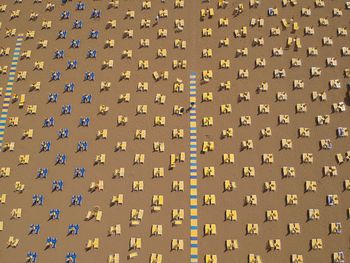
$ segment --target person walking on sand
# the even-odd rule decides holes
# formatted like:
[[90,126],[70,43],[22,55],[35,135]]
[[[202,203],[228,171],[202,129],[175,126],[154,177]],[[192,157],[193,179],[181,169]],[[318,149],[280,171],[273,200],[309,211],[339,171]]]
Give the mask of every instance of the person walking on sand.
[[155,25],[159,23],[159,18],[160,18],[158,14],[155,18],[154,26]]
[[188,112],[194,107],[195,103],[196,102],[191,102],[190,105],[186,110],[186,112]]

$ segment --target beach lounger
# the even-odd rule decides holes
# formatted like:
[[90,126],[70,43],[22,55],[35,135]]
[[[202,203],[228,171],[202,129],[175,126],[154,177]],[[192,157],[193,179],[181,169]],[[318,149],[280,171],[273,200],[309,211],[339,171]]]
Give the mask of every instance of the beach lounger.
[[247,224],[246,225],[246,233],[252,235],[258,235],[259,233],[259,228],[258,224],[255,224],[249,223]]
[[11,173],[11,168],[9,167],[1,167],[0,170],[0,178],[3,177],[9,177]]
[[237,221],[237,211],[235,210],[230,209],[226,209],[225,212],[225,221]]
[[132,187],[132,191],[136,192],[140,192],[144,190],[144,185],[143,181],[133,181]]
[[182,192],[184,191],[184,182],[182,181],[173,181],[172,184],[172,191],[179,192],[177,191]]
[[268,249],[271,250],[281,250],[281,243],[280,239],[270,239],[268,242]]
[[117,254],[110,254],[108,257],[108,263],[119,263],[119,254],[115,253]]
[[19,158],[19,164],[22,165],[28,164],[29,162],[30,155],[28,154],[24,155],[20,155]]
[[211,254],[205,254],[204,261],[204,263],[215,263],[219,262],[217,260],[217,255]]
[[11,214],[11,218],[17,219],[21,218],[22,214],[22,209],[20,208],[14,208],[16,209],[12,209]]
[[98,154],[100,155],[96,155],[95,162],[95,164],[105,164],[106,159],[106,155],[104,154]]
[[234,240],[225,240],[225,249],[228,251],[234,250],[238,249],[238,242],[235,238]]
[[144,164],[145,158],[145,154],[135,154],[134,160],[134,164]]
[[9,123],[8,125],[9,127],[18,126],[19,122],[19,117],[9,117]]
[[236,187],[236,182],[228,180],[225,180],[224,183],[224,191],[227,192],[225,191],[229,192],[234,191],[232,190],[236,189],[237,185]]
[[162,225],[157,225],[153,224],[151,228],[151,235],[154,236],[162,236]]
[[184,248],[184,243],[182,239],[172,239],[171,242],[171,250],[180,251],[182,251]]
[[321,238],[313,238],[315,239],[311,239],[310,242],[310,249],[315,250],[319,250],[323,249],[323,242]]
[[287,194],[286,197],[286,205],[297,205],[298,203],[298,198],[296,194]]
[[9,247],[16,248],[19,242],[19,239],[17,238],[12,237],[14,236],[10,236],[7,242],[7,247]]
[[276,182],[274,181],[268,181],[270,182],[265,182],[264,185],[264,191],[272,191],[272,192],[276,191]]
[[162,167],[157,168],[159,167],[155,168],[153,168],[153,178],[157,178],[164,177],[164,168]]
[[162,258],[163,258],[162,254],[155,253],[151,253],[150,259],[150,263],[162,263]]

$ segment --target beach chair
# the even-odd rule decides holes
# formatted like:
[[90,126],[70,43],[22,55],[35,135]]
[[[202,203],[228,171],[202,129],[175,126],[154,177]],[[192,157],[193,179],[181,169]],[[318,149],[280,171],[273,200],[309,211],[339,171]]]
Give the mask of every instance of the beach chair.
[[37,46],[38,50],[40,48],[47,48],[48,42],[48,40],[39,40]]
[[96,155],[95,162],[95,164],[105,164],[106,158],[106,154],[98,154],[100,155]]
[[121,233],[121,225],[119,224],[111,226],[110,227],[108,234],[111,235],[120,235]]
[[[149,61],[147,60],[139,60],[138,65],[138,69],[148,69],[149,67]],[[166,55],[166,49],[165,51],[165,57]]]
[[106,28],[116,28],[116,24],[117,24],[115,19],[112,20],[111,18],[110,21],[109,19],[106,25]]
[[203,173],[204,177],[214,177],[215,175],[215,168],[214,166],[210,166],[208,167],[204,167],[203,169]]
[[120,79],[123,80],[129,80],[131,76],[131,71],[125,71],[123,72],[122,73]]
[[173,129],[172,132],[172,138],[175,139],[183,139],[184,135],[184,130],[182,129]]
[[28,154],[24,155],[20,155],[19,158],[19,164],[22,165],[28,164],[29,162],[30,155]]
[[211,254],[205,254],[204,261],[206,263],[217,263],[217,255]]
[[146,130],[141,130],[137,129],[135,133],[135,139],[142,140],[146,138]]
[[234,240],[225,240],[225,250],[228,251],[234,250],[238,249],[238,242],[235,238]]
[[216,224],[205,224],[204,227],[204,235],[216,235],[217,231],[216,230]]
[[148,82],[138,82],[137,89],[137,91],[143,92],[147,92],[148,90]]
[[6,11],[7,7],[7,5],[6,4],[2,4],[1,6],[0,4],[0,13],[2,13]]
[[222,162],[225,164],[233,164],[234,162],[234,154],[232,153],[224,153],[222,156]]
[[212,141],[204,141],[202,145],[202,153],[205,153],[209,151],[213,151],[214,149],[214,142]]
[[0,197],[0,202],[1,204],[5,204],[6,203],[7,195],[5,194],[1,194]]
[[172,191],[179,192],[183,192],[184,190],[184,182],[182,181],[173,181],[172,184]]
[[26,112],[28,113],[26,114],[36,114],[37,110],[37,105],[28,105],[27,108]]
[[12,208],[11,214],[11,218],[16,219],[17,219],[21,218],[22,214],[22,209],[20,208],[14,208],[13,210]]
[[225,212],[225,221],[237,221],[237,211],[235,210],[230,209],[226,209]]
[[32,139],[34,130],[32,129],[27,129],[29,130],[24,130],[22,134],[22,138],[24,139],[25,138]]
[[122,205],[123,203],[124,197],[123,199],[123,194],[118,194],[117,196],[115,195],[113,196],[111,201],[111,205],[117,204],[118,205]]
[[[0,51],[0,57],[4,56],[8,56],[10,52],[10,48],[8,47],[6,48],[1,48]],[[1,28],[1,23],[0,25],[0,30]]]
[[97,133],[96,137],[98,138],[107,139],[108,134],[108,130],[106,129],[102,129],[104,130],[98,130]]
[[162,263],[162,256],[163,258],[162,254],[155,253],[151,253],[150,259],[150,263]]
[[233,128],[228,128],[223,130],[222,129],[221,137],[224,138],[232,138],[233,136]]
[[[343,251],[338,251],[340,252],[333,252],[332,255],[332,262],[335,263],[344,263],[345,261],[345,256]],[[349,10],[350,8],[350,3],[349,5]]]
[[99,247],[99,238],[94,238],[93,240],[89,239],[86,246],[86,250],[89,250],[93,248],[94,249],[98,249]]
[[302,153],[301,158],[303,164],[309,164],[313,163],[313,154],[311,153]]
[[288,226],[288,233],[293,235],[298,234],[302,233],[301,232],[300,224],[298,223],[289,223]]
[[202,31],[202,37],[211,37],[212,35],[212,29],[210,28],[203,28]]
[[113,177],[114,178],[116,177],[123,178],[125,174],[125,168],[118,168],[114,170]]
[[0,74],[4,75],[8,74],[7,73],[8,66],[0,66]]
[[16,248],[19,242],[19,239],[17,238],[12,237],[14,236],[10,236],[7,242],[7,247],[9,247]]
[[44,20],[42,23],[42,29],[50,29],[52,25],[52,21],[50,21]]
[[323,249],[323,242],[321,238],[313,238],[315,239],[311,239],[310,242],[310,249],[315,250],[319,250]]
[[315,181],[305,181],[305,192],[316,192],[317,188],[317,182]]
[[183,8],[184,6],[184,0],[175,0],[174,7],[177,8]]
[[153,224],[151,228],[151,235],[154,236],[162,236],[162,225],[155,225]]
[[172,217],[173,225],[178,226],[182,224],[184,217],[184,210],[182,209],[173,209],[172,212]]
[[270,182],[265,182],[264,185],[264,191],[269,191],[273,192],[276,191],[276,182],[274,181],[268,181]]
[[107,39],[105,42],[105,48],[114,48],[115,42],[115,40],[113,39]]
[[165,148],[165,146],[164,142],[154,142],[153,145],[153,151],[158,152],[164,152]]
[[11,143],[6,143],[3,145],[2,150],[3,152],[8,151],[14,151],[15,146],[15,142],[9,142]]
[[136,112],[136,114],[147,114],[148,106],[146,105],[137,105]]
[[99,108],[99,114],[106,115],[109,110],[109,107],[105,105],[100,105]]
[[205,196],[204,194],[203,201],[203,205],[215,205],[216,203],[216,196],[213,194],[206,194]]
[[150,40],[148,39],[140,39],[140,47],[149,47],[150,45]]
[[127,116],[119,115],[117,117],[117,124],[120,125],[124,126],[126,125],[128,121],[128,117]]
[[12,29],[6,29],[5,36],[5,38],[10,37],[12,37],[16,35],[16,29],[14,28]]
[[182,251],[184,248],[184,243],[182,239],[172,239],[171,242],[171,250],[180,251]]
[[107,91],[109,90],[111,86],[111,82],[103,81],[102,80],[100,87],[100,91],[105,91],[103,90]]
[[3,177],[9,177],[11,173],[11,168],[9,167],[0,167],[0,178]]
[[124,140],[123,142],[117,142],[115,149],[115,151],[126,151],[127,144]]
[[237,182],[226,180],[224,182],[224,191],[230,192],[237,188],[236,183]]
[[243,177],[255,177],[255,168],[252,166],[247,166],[243,167]]
[[136,192],[140,192],[144,190],[144,185],[143,181],[133,181],[132,187],[132,191]]
[[151,20],[149,19],[141,19],[141,20],[140,24],[141,28],[150,28],[151,26]]
[[119,263],[119,254],[115,253],[117,254],[110,254],[108,257],[108,263]]
[[9,123],[8,125],[9,127],[18,126],[19,122],[19,117],[9,117]]
[[[119,6],[119,0],[109,0],[107,8],[109,8],[107,9],[113,8],[117,9]],[[116,262],[110,262],[113,263],[118,263]]]
[[142,240],[143,239],[139,238],[131,237],[129,243],[129,249],[141,249],[142,243],[141,244]]
[[15,192],[22,193],[24,191],[25,185],[19,181],[16,181],[15,184]]
[[158,168],[153,168],[153,178],[159,178],[164,177],[164,168],[160,167]]
[[157,126],[165,126],[165,120],[166,120],[164,116],[156,116],[154,120],[154,125]]
[[296,194],[287,194],[286,197],[286,205],[297,205],[298,203],[298,198]]
[[245,196],[245,205],[247,205],[256,206],[257,204],[257,196],[255,195],[249,195]]
[[227,38],[219,40],[219,47],[228,47],[229,45],[229,38],[225,37]]
[[219,18],[218,25],[219,23],[219,27],[227,27],[229,23],[229,21],[227,17],[223,17],[225,18]]
[[250,223],[246,224],[246,233],[252,235],[258,235],[259,233],[259,228],[258,224],[257,224]]
[[113,60],[104,60],[102,64],[102,69],[108,68],[109,69],[113,68],[114,62]]
[[267,210],[266,213],[266,220],[269,221],[278,221],[279,219],[278,210]]
[[301,263],[305,262],[303,260],[303,255],[296,254],[292,254],[291,257],[291,263]]
[[27,76],[27,72],[25,71],[18,71],[17,76],[17,81],[25,80]]
[[270,239],[268,242],[268,249],[271,250],[281,250],[281,243],[280,239]]
[[241,143],[241,150],[250,150],[254,149],[254,145],[252,140],[243,140]]

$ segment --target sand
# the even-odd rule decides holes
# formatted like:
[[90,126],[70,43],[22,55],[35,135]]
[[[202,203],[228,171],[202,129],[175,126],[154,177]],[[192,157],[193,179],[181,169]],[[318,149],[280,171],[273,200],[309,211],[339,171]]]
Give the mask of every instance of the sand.
[[[153,0],[150,10],[141,10],[142,0],[120,0],[118,9],[107,9],[107,1],[86,1],[86,11],[76,11],[73,1],[61,6],[60,1],[52,1],[56,7],[52,12],[45,11],[46,3],[3,1],[7,6],[6,12],[0,13],[1,29],[1,47],[11,47],[10,56],[0,58],[0,66],[10,65],[18,33],[36,30],[35,38],[23,41],[21,51],[32,50],[31,58],[18,61],[17,71],[27,71],[27,79],[14,82],[13,93],[26,95],[25,105],[21,110],[16,102],[10,105],[8,117],[19,116],[18,127],[6,127],[3,145],[9,142],[15,142],[15,151],[0,152],[0,167],[11,167],[11,177],[0,179],[0,194],[7,194],[6,204],[0,204],[0,221],[4,221],[4,230],[0,232],[0,262],[23,262],[28,251],[38,252],[38,262],[63,262],[68,251],[78,254],[77,262],[106,262],[109,254],[119,253],[121,262],[128,261],[130,237],[142,237],[142,246],[133,262],[149,262],[151,253],[163,254],[163,262],[204,262],[206,254],[217,255],[217,262],[247,262],[249,253],[260,255],[263,262],[291,262],[291,254],[303,255],[304,262],[332,262],[332,253],[343,251],[346,260],[349,256],[349,224],[347,210],[349,206],[349,191],[344,189],[344,182],[348,179],[349,161],[338,164],[334,155],[349,151],[349,137],[337,138],[336,127],[349,127],[347,80],[343,74],[344,69],[349,68],[349,56],[341,56],[341,48],[349,45],[349,36],[336,36],[337,27],[348,27],[350,11],[345,9],[344,1],[326,1],[325,8],[315,8],[312,0],[301,1],[295,6],[282,7],[280,1],[262,1],[258,8],[249,8],[249,1],[241,1],[244,5],[244,12],[236,17],[232,15],[239,2],[230,0],[226,9],[218,9],[216,1],[205,2],[185,0],[185,7],[174,9],[174,1]],[[173,114],[174,105],[189,107],[189,72],[197,72],[198,248],[198,261],[190,259],[190,235],[189,112],[179,116]],[[154,20],[161,7],[167,9],[170,15],[149,28],[140,28],[141,18]],[[102,222],[84,221],[87,212],[97,204],[103,212]],[[130,212],[133,208],[145,210],[141,225],[129,227]],[[181,226],[171,226],[171,209],[185,209],[185,216]],[[164,195],[164,204],[160,212],[151,213],[152,195]],[[169,170],[170,154],[186,153],[186,161]],[[290,28],[282,30],[281,19],[293,18],[301,28],[293,34]],[[285,48],[288,36],[301,38],[302,49]],[[294,178],[282,178],[282,166],[293,166],[297,172]],[[169,79],[155,82],[151,72],[169,70]],[[237,210],[238,222],[224,221],[225,209]],[[249,222],[259,224],[259,235],[246,235],[246,226]],[[204,237],[204,224],[216,224],[218,234]],[[171,239],[183,239],[184,251],[171,251]],[[339,176],[324,176],[322,171],[325,165],[336,166]],[[185,83],[184,93],[173,93],[173,84],[178,77]],[[90,183],[104,180],[104,191],[88,192]],[[151,224],[163,224],[163,235],[159,237],[151,236]],[[79,224],[80,231],[78,236],[67,236],[67,228],[70,223]],[[99,237],[100,249],[85,250],[87,240]],[[83,204],[79,207],[69,206],[73,194],[83,194]],[[278,210],[279,221],[268,222],[265,217],[266,210]],[[233,251],[225,251],[225,241],[229,239],[237,239],[239,248]],[[63,192],[51,192],[52,180],[64,180]],[[185,192],[170,191],[173,180],[184,181]],[[275,180],[278,188],[275,192],[263,192],[264,182]],[[308,208],[319,208],[320,220],[307,220]],[[322,238],[323,250],[310,250],[310,241],[315,238]],[[124,205],[110,206],[112,195],[124,194]],[[209,206],[202,205],[205,194],[215,194],[217,204]],[[327,100],[323,102],[311,99],[311,91],[326,92]],[[330,114],[330,124],[321,126],[316,125],[315,117]],[[212,141],[216,144],[213,152],[201,153],[203,141]],[[294,235],[288,234],[288,223],[300,223],[301,233]],[[269,239],[281,239],[281,250],[275,251],[268,249]],[[200,9],[214,8],[214,17],[200,20]],[[246,38],[234,38],[233,31],[244,26],[249,29]],[[213,178],[203,178],[203,168],[207,166],[215,166],[216,172]],[[224,180],[236,181],[237,188],[231,192],[223,192]],[[62,209],[59,221],[48,221],[51,208]],[[173,59],[187,60],[187,69],[172,69]],[[44,194],[43,206],[32,206],[32,194]],[[73,178],[74,167],[86,167],[86,178]],[[121,224],[121,236],[108,236],[109,226]],[[56,153],[65,153],[68,159],[66,165],[55,165]],[[339,195],[339,205],[327,206],[326,197],[330,194]],[[174,32],[174,19],[184,19],[185,25],[183,32]],[[36,179],[36,171],[45,166],[49,171],[48,179]],[[222,164],[223,153],[234,153],[235,164]],[[301,153],[313,153],[313,164],[301,164]],[[342,234],[330,234],[331,222],[341,222]],[[299,138],[298,127],[309,127],[312,135],[308,138]],[[213,79],[206,83],[201,80],[202,70],[213,70]],[[317,191],[305,192],[304,185],[307,180],[317,182]],[[346,112],[332,112],[332,103],[345,102]],[[320,150],[320,139],[330,139],[333,146],[331,150]],[[264,27],[249,27],[252,17],[265,19]],[[21,207],[23,211],[21,219],[10,219],[11,209]],[[56,139],[59,128],[69,128],[69,139]],[[165,178],[152,178],[154,167],[164,167]],[[286,205],[286,194],[297,194],[298,205]],[[46,240],[50,236],[57,238],[57,248],[45,249]],[[90,144],[87,152],[76,152],[77,143],[84,140]],[[257,195],[257,205],[251,206],[244,203],[245,195]],[[153,126],[155,116],[166,116],[166,125],[162,127]],[[58,103],[47,104],[47,95],[53,91],[59,94]],[[44,119],[51,116],[55,117],[55,127],[42,128]],[[28,235],[30,224],[40,224],[41,230],[38,235]],[[135,140],[135,129],[146,129],[146,140]],[[262,164],[263,153],[273,153],[274,164]],[[255,167],[255,177],[243,177],[244,166]],[[30,154],[30,162],[26,165],[17,165],[20,154]],[[132,192],[133,181],[144,181],[144,191]],[[273,70],[285,68],[285,79],[273,79]],[[215,121],[213,127],[202,127],[202,119],[211,115]],[[184,139],[172,139],[172,129],[184,129]],[[39,153],[41,141],[51,141],[51,151]],[[165,151],[161,153],[153,151],[153,142],[165,142]],[[280,142],[283,138],[292,140],[292,150],[281,149]],[[174,49],[174,39],[186,40],[187,49]],[[268,92],[257,93],[256,88],[263,80],[269,83]],[[90,127],[78,127],[80,117],[89,116],[91,121]],[[10,235],[21,240],[16,248],[6,247]],[[95,156],[102,153],[106,154],[106,164],[94,165]],[[239,120],[244,115],[250,115],[253,123],[249,126],[241,126]],[[253,140],[254,148],[250,150],[240,150],[243,140]],[[260,129],[271,126],[272,137],[260,138]],[[311,66],[321,67],[322,76],[310,78]],[[63,93],[64,84],[74,82],[76,86],[74,93]],[[279,114],[289,114],[289,125],[278,125]],[[296,103],[307,103],[307,113],[295,113]],[[270,104],[270,114],[258,114],[259,104]],[[145,154],[145,164],[133,164],[134,156],[139,153]],[[114,169],[125,167],[125,178],[113,178]],[[154,103],[157,92],[166,95],[166,103],[161,105]],[[220,104],[232,104],[232,113],[220,114]],[[34,129],[34,139],[21,139],[23,130]],[[252,47],[254,37],[264,37],[265,43],[263,47]],[[102,62],[109,59],[115,60],[113,69],[101,69]],[[249,69],[249,78],[243,80],[237,78],[239,69]],[[340,79],[341,89],[330,89],[328,82],[333,79]],[[85,71],[95,71],[95,81],[83,81]],[[111,81],[111,90],[100,92],[100,81]],[[149,82],[148,92],[137,92],[138,82]],[[61,106],[72,104],[72,115],[61,115]],[[124,126],[116,126],[118,115],[128,116],[128,123]],[[108,139],[95,139],[99,129],[108,129]],[[5,28],[17,28],[16,37],[5,38]],[[331,36],[334,42],[333,46],[322,46],[322,36]],[[67,60],[78,60],[78,69],[66,70]],[[293,79],[304,80],[305,89],[293,89]],[[233,138],[221,138],[222,129],[233,128]],[[16,180],[26,185],[23,193],[13,192]],[[63,74],[60,81],[49,81],[52,71],[59,71]],[[276,93],[284,90],[288,96],[288,101],[276,101]],[[237,58],[236,49],[249,48],[249,56]],[[103,15],[98,19],[90,19],[92,8],[100,9]],[[34,115],[26,114],[27,105],[37,105],[39,111]],[[136,114],[137,105],[148,105],[148,112],[144,115]],[[301,7],[311,7],[311,17],[300,17]],[[141,38],[150,38],[150,48],[138,48]],[[205,47],[212,49],[213,58],[201,58],[202,51]],[[336,57],[337,67],[326,67],[326,57]],[[219,69],[220,59],[230,59],[230,69]],[[202,102],[202,92],[212,92],[213,102]],[[92,94],[92,104],[81,104],[82,94]],[[281,36],[270,37],[270,27],[281,27]],[[307,56],[307,47],[316,47],[320,55],[313,57]],[[259,57],[267,60],[264,68],[255,68],[255,59]],[[282,47],[284,54],[280,57],[272,57],[273,47]],[[149,70],[137,69],[140,59],[149,61]],[[106,22],[111,19],[117,19],[116,29],[105,29]],[[74,19],[83,20],[83,29],[71,29]],[[76,49],[69,48],[71,39],[81,39],[81,46]],[[168,54],[166,58],[157,58],[157,48],[166,48]],[[56,49],[64,49],[64,59],[52,59]],[[201,37],[202,28],[213,28],[212,37]],[[291,58],[301,58],[302,67],[290,67]],[[250,101],[238,101],[240,92],[250,92]],[[106,115],[97,114],[101,103],[111,108]],[[40,91],[29,91],[29,85],[37,81],[41,82]],[[231,90],[219,90],[220,82],[231,81]],[[119,95],[130,93],[130,102],[118,103]],[[122,51],[129,48],[134,52],[131,59],[122,58]],[[157,38],[157,31],[165,27],[168,31],[167,38]],[[88,39],[90,29],[99,30],[99,39]],[[228,17],[228,27],[217,27],[220,17]],[[305,26],[314,26],[314,36],[304,36]],[[116,144],[123,141],[127,143],[126,151],[115,151]],[[278,16],[267,16],[268,7],[278,7]],[[329,26],[318,26],[318,17],[328,17]],[[52,20],[52,29],[41,29],[42,20]],[[115,48],[104,48],[105,39],[115,39]],[[121,72],[131,70],[131,80],[120,80]],[[97,58],[85,58],[89,48],[97,50]],[[122,38],[125,29],[134,30],[134,38]],[[57,39],[58,30],[68,30],[67,39]],[[33,70],[35,61],[44,61],[44,70]],[[219,47],[219,40],[227,37],[230,41],[229,47]],[[48,40],[48,47],[37,49],[37,42],[42,39]],[[21,9],[20,17],[10,20],[11,10]],[[135,11],[135,19],[124,19],[127,9]],[[60,15],[65,10],[72,12],[69,20],[61,20]],[[331,16],[333,8],[340,8],[344,14],[339,17]],[[0,86],[5,88],[9,75],[1,75]],[[27,21],[32,11],[40,14],[36,21]],[[0,102],[3,105],[4,90]]]

